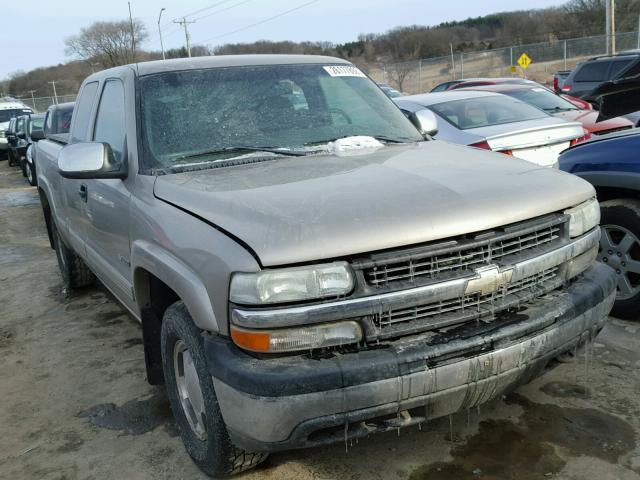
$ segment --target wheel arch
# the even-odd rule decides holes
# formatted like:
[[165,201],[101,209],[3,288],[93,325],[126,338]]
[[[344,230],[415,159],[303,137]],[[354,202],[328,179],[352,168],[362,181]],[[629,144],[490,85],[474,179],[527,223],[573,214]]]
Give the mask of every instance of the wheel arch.
[[38,191],[43,212],[49,242],[52,249],[55,249],[51,223],[52,221],[52,211],[48,196],[43,188],[39,186]]
[[630,172],[615,172],[617,171],[605,172],[596,171],[592,172],[576,172],[575,174],[579,176],[593,185],[596,191],[599,202],[620,198],[629,198],[640,199],[640,173]]
[[160,335],[163,315],[167,308],[177,301],[183,301],[197,328],[212,332],[219,332],[218,326],[207,290],[194,271],[172,254],[161,247],[146,241],[133,242],[131,254],[131,263],[133,274],[133,285],[136,301],[139,308],[143,331],[143,339],[148,381],[152,384],[159,384],[163,382],[162,364],[160,344]]

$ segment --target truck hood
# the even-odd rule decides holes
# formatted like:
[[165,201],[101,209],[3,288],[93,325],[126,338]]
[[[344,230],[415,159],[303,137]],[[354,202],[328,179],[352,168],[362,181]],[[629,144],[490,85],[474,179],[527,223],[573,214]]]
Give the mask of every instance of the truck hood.
[[577,177],[501,154],[434,141],[404,146],[387,146],[373,153],[345,157],[332,156],[282,157],[266,162],[159,176],[153,185],[156,197],[204,219],[243,241],[258,257],[264,267],[333,259],[368,252],[420,243],[487,229],[539,216],[578,204],[595,194],[591,185]]

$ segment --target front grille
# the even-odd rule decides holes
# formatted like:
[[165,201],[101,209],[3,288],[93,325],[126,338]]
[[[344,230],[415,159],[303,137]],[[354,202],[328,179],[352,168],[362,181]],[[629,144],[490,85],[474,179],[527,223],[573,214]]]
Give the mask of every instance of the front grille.
[[497,292],[485,295],[477,294],[465,295],[459,298],[440,301],[403,309],[381,312],[373,316],[373,323],[378,339],[388,338],[423,331],[441,328],[475,319],[491,316],[544,294],[559,286],[559,267],[554,267],[522,280],[505,286]]
[[405,255],[400,254],[394,258],[378,260],[374,259],[363,270],[365,280],[368,285],[375,287],[393,286],[394,283],[436,280],[447,275],[466,274],[478,267],[492,263],[498,263],[506,258],[526,255],[535,256],[543,249],[554,246],[562,240],[563,226],[561,217],[553,221],[547,220],[540,225],[517,228],[504,232],[493,232],[482,235],[490,237],[484,240],[470,239],[457,241],[454,245],[441,248],[431,248]]

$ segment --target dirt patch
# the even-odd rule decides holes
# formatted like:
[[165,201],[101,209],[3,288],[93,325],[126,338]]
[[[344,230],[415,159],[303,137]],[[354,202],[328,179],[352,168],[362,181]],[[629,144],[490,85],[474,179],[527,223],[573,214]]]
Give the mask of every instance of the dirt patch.
[[547,395],[558,398],[586,398],[587,396],[586,387],[567,382],[556,381],[545,384],[540,390]]
[[93,316],[94,322],[100,326],[111,326],[123,323],[125,312],[121,310],[114,311],[110,311],[97,313]]
[[6,327],[0,326],[0,349],[8,347],[14,340],[14,335],[12,331],[8,328]]
[[125,340],[123,343],[123,348],[125,349],[144,344],[143,343],[143,339],[140,337],[136,337]]
[[96,426],[112,430],[119,430],[126,434],[133,435],[141,435],[163,425],[171,432],[175,431],[174,421],[168,400],[160,388],[156,393],[148,398],[131,400],[120,406],[110,403],[100,404],[80,412],[78,416],[87,418]]
[[614,464],[619,457],[636,447],[633,428],[618,417],[593,409],[564,408],[555,405],[537,404],[515,394],[509,397],[508,403],[520,404],[524,408],[520,425],[504,420],[488,420],[480,423],[478,433],[467,440],[466,444],[452,449],[452,462],[442,462],[421,467],[412,473],[411,480],[477,479],[500,480],[506,479],[531,480],[543,478],[556,474],[565,466],[566,461],[557,454],[554,445],[560,446],[577,455],[581,454],[599,458]]

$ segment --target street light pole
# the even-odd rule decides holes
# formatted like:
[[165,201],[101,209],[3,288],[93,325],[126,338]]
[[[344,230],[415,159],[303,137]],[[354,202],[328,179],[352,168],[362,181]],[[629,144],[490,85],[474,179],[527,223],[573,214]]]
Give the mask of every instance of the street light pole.
[[160,41],[162,54],[162,59],[165,60],[165,53],[163,43],[162,33],[161,26],[160,26],[162,14],[166,9],[163,6],[160,11],[158,19],[158,28]]

